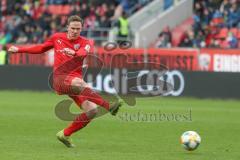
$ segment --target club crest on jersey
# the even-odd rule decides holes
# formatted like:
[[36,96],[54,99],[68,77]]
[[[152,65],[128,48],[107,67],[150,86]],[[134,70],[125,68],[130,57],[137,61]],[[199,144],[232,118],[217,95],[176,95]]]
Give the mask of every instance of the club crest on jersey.
[[74,44],[74,49],[77,50],[80,48],[80,44]]

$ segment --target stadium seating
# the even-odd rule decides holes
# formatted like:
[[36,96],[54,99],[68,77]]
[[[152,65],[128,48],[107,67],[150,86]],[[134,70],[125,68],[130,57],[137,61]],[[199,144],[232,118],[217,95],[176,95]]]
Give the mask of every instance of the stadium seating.
[[[228,34],[232,33],[236,37],[239,42],[240,40],[240,16],[231,16],[234,15],[239,15],[240,11],[240,1],[234,1],[234,0],[225,2],[221,1],[213,1],[205,0],[207,1],[198,0],[194,0],[194,7],[193,19],[190,18],[184,21],[179,25],[172,29],[172,46],[176,46],[174,47],[180,46],[182,40],[183,35],[187,28],[194,32],[194,39],[192,40],[195,44],[200,38],[202,42],[198,42],[198,44],[192,45],[195,47],[212,47],[209,42],[210,42],[212,38],[220,43],[220,47],[224,48],[228,48],[227,41]],[[156,46],[157,39],[156,42],[150,46]],[[206,45],[199,45],[199,43],[204,43]],[[233,21],[234,23],[229,24]],[[191,45],[187,47],[192,47]],[[192,30],[191,28],[192,25]]]
[[[81,16],[87,24],[84,26],[84,30],[93,29],[99,30],[106,29],[106,26],[110,29],[112,21],[113,23],[118,17],[114,16],[118,6],[125,5],[129,6],[125,9],[128,9],[132,12],[127,12],[132,14],[140,9],[145,5],[153,0],[136,0],[132,1],[124,0],[108,0],[88,1],[74,0],[76,1],[64,0],[50,0],[28,1],[21,0],[17,1],[8,1],[4,0],[3,2],[6,2],[2,8],[2,12],[3,16],[1,16],[0,25],[1,29],[6,35],[10,34],[12,38],[8,43],[40,43],[44,41],[48,36],[57,31],[62,31],[62,26],[66,25],[67,16],[77,14]],[[103,25],[102,26],[101,17],[106,16],[106,23],[110,25]],[[33,36],[37,32],[38,36]]]
[[182,35],[183,37],[184,32],[185,32],[189,29],[190,29],[194,22],[192,17],[189,18],[186,20],[180,25],[176,27],[172,30],[172,46],[176,46],[175,47],[179,45]]
[[228,28],[223,28],[221,29],[220,29],[219,33],[214,37],[217,39],[225,39],[227,37],[229,29],[228,31]]
[[70,14],[71,10],[71,6],[69,5],[49,5],[48,8],[49,13],[52,14],[62,15],[66,15]]

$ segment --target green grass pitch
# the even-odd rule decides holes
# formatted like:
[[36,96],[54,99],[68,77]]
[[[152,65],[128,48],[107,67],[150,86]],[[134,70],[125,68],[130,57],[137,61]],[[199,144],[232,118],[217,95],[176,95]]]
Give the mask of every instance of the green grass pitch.
[[[239,151],[240,145],[240,101],[236,100],[223,100],[161,97],[138,99],[135,107],[124,106],[116,117],[108,115],[95,119],[91,124],[73,136],[73,140],[77,147],[72,149],[67,148],[56,140],[55,134],[69,123],[61,120],[56,117],[54,111],[55,105],[60,101],[68,98],[63,96],[58,96],[49,92],[40,92],[0,91],[0,160],[55,160],[154,160],[240,160],[240,155]],[[185,151],[182,147],[179,142],[180,135],[186,130],[195,130],[200,134],[202,141],[198,149],[192,152]],[[163,118],[150,117],[151,114],[160,113],[169,116],[173,115],[190,116],[191,109],[191,117],[181,119]],[[71,106],[74,112],[78,111],[77,107]]]

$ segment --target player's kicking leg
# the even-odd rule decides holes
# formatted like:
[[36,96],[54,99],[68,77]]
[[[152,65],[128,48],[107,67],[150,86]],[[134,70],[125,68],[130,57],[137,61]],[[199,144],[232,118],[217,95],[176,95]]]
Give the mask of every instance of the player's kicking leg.
[[86,98],[87,100],[92,102],[104,108],[108,111],[113,115],[115,116],[119,110],[119,109],[122,105],[122,102],[120,100],[111,104],[103,99],[100,95],[92,90],[83,79],[79,78],[74,78],[71,83],[71,86],[72,92],[74,95],[78,95],[80,94],[81,96]]
[[57,133],[57,135],[56,135],[59,141],[63,143],[67,147],[72,148],[76,146],[72,143],[72,141],[70,137],[73,133],[85,127],[96,115],[98,111],[97,106],[97,105],[89,101],[85,100],[80,96],[71,96],[76,103],[80,106],[80,105],[84,112],[77,116],[75,120],[66,128]]
[[85,127],[96,115],[98,111],[97,106],[98,105],[104,108],[108,111],[113,115],[116,115],[120,108],[122,104],[120,101],[110,104],[106,101],[99,95],[95,92],[91,90],[83,80],[79,78],[76,78],[72,80],[72,84],[71,84],[73,91],[71,96],[70,97],[80,106],[81,106],[84,111],[83,113],[76,117],[76,118],[69,127],[68,127],[61,131],[57,133],[57,137],[59,141],[60,141],[68,147],[73,147],[75,146],[72,142],[70,138],[71,134]]

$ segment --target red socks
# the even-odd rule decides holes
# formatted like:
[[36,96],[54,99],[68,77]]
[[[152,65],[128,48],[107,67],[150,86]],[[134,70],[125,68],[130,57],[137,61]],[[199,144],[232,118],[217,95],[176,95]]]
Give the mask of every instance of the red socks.
[[85,127],[85,126],[92,120],[88,118],[86,114],[87,113],[84,113],[80,114],[78,117],[77,115],[76,119],[69,125],[70,126],[64,129],[64,134],[65,136],[69,136],[73,133]]
[[80,94],[82,96],[88,100],[98,105],[103,107],[107,110],[109,110],[110,107],[108,102],[104,100],[101,96],[89,88],[86,87]]
[[[85,127],[85,126],[92,120],[87,117],[86,113],[83,113],[76,117],[76,118],[68,127],[64,129],[64,134],[65,136],[69,136],[75,132]],[[98,105],[103,107],[107,110],[109,110],[110,107],[108,102],[104,100],[101,96],[89,88],[84,88],[84,89],[80,94],[81,97],[85,98],[90,101]]]

